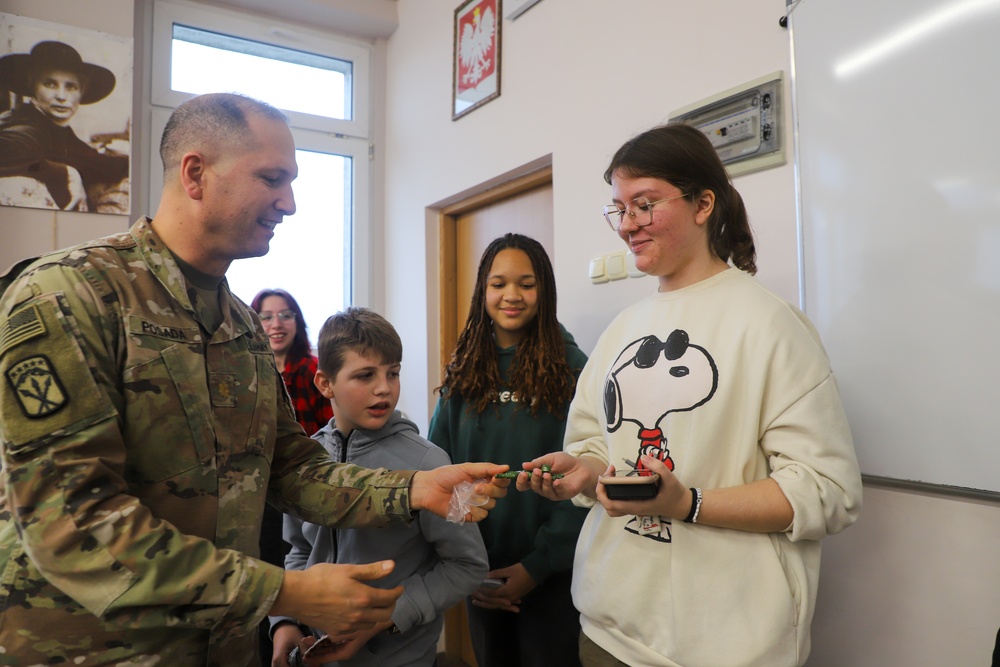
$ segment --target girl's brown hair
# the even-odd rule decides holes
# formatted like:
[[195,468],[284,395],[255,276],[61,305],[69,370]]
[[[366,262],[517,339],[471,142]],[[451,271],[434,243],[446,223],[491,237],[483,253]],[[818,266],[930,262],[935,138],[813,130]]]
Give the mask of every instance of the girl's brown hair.
[[704,133],[692,126],[681,123],[669,123],[649,130],[631,139],[618,149],[604,175],[605,180],[610,184],[613,175],[617,172],[628,178],[655,178],[669,182],[680,190],[688,201],[694,201],[707,189],[715,194],[715,208],[707,223],[707,234],[711,251],[722,260],[752,275],[757,271],[754,241],[743,200],[730,181],[729,176],[715,149]]
[[[519,406],[529,406],[533,415],[543,405],[553,415],[565,417],[565,404],[572,398],[576,385],[574,370],[569,368],[566,359],[566,344],[556,316],[556,292],[554,275],[549,258],[540,243],[524,235],[509,233],[490,243],[481,258],[468,318],[446,369],[443,385],[437,389],[445,399],[461,394],[471,411],[482,413],[495,399],[500,388],[517,393]],[[506,387],[500,374],[492,320],[487,313],[485,298],[488,279],[495,257],[506,248],[524,251],[531,262],[537,282],[538,300],[537,314],[517,348]]]

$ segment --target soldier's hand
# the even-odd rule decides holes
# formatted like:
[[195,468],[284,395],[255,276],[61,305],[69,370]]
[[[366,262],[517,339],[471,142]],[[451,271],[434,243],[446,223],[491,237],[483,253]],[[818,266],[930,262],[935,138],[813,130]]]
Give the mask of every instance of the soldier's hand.
[[492,481],[477,483],[474,489],[475,495],[486,497],[486,503],[471,508],[464,520],[471,522],[480,521],[488,515],[488,511],[494,507],[497,499],[506,495],[510,480],[492,477],[507,470],[510,466],[487,463],[466,463],[440,467],[432,470],[416,472],[412,479],[410,489],[410,506],[412,510],[427,510],[442,517],[448,518],[449,504],[455,487],[463,482],[475,482],[485,479]]
[[396,602],[404,590],[401,586],[390,589],[373,588],[364,582],[382,578],[392,571],[395,562],[388,560],[369,564],[356,565],[321,563],[304,570],[286,570],[281,588],[269,614],[295,618],[298,622],[338,637],[358,631],[369,630],[377,624],[389,621]]

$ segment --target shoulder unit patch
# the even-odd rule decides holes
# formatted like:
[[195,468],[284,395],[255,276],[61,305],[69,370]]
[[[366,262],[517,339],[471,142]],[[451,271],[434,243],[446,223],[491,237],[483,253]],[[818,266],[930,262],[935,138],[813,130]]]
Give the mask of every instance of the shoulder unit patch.
[[55,413],[68,403],[68,398],[61,382],[47,357],[43,355],[34,355],[13,364],[6,372],[7,378],[13,388],[23,412],[29,419],[39,419]]

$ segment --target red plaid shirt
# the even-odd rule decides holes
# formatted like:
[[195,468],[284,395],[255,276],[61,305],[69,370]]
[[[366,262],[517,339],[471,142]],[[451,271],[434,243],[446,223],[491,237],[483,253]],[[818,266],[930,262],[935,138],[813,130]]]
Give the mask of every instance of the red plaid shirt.
[[309,355],[294,361],[286,361],[282,375],[283,379],[291,398],[296,413],[297,421],[301,424],[307,435],[311,436],[325,426],[333,416],[333,410],[329,400],[324,397],[315,386],[313,380],[318,367],[318,361],[316,357]]

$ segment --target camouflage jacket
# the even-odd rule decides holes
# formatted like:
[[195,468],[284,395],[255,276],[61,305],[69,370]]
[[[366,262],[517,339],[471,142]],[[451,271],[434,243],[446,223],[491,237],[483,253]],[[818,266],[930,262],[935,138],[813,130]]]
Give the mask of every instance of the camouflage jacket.
[[307,521],[342,527],[410,520],[408,486],[412,473],[376,471],[335,463],[298,426],[259,319],[223,285],[219,288],[225,322],[212,334],[202,325],[208,313],[147,220],[142,218],[130,231],[49,255],[26,267],[0,297],[0,524],[0,665],[255,665],[258,623],[267,613],[282,583],[283,570],[255,559],[264,500]]

